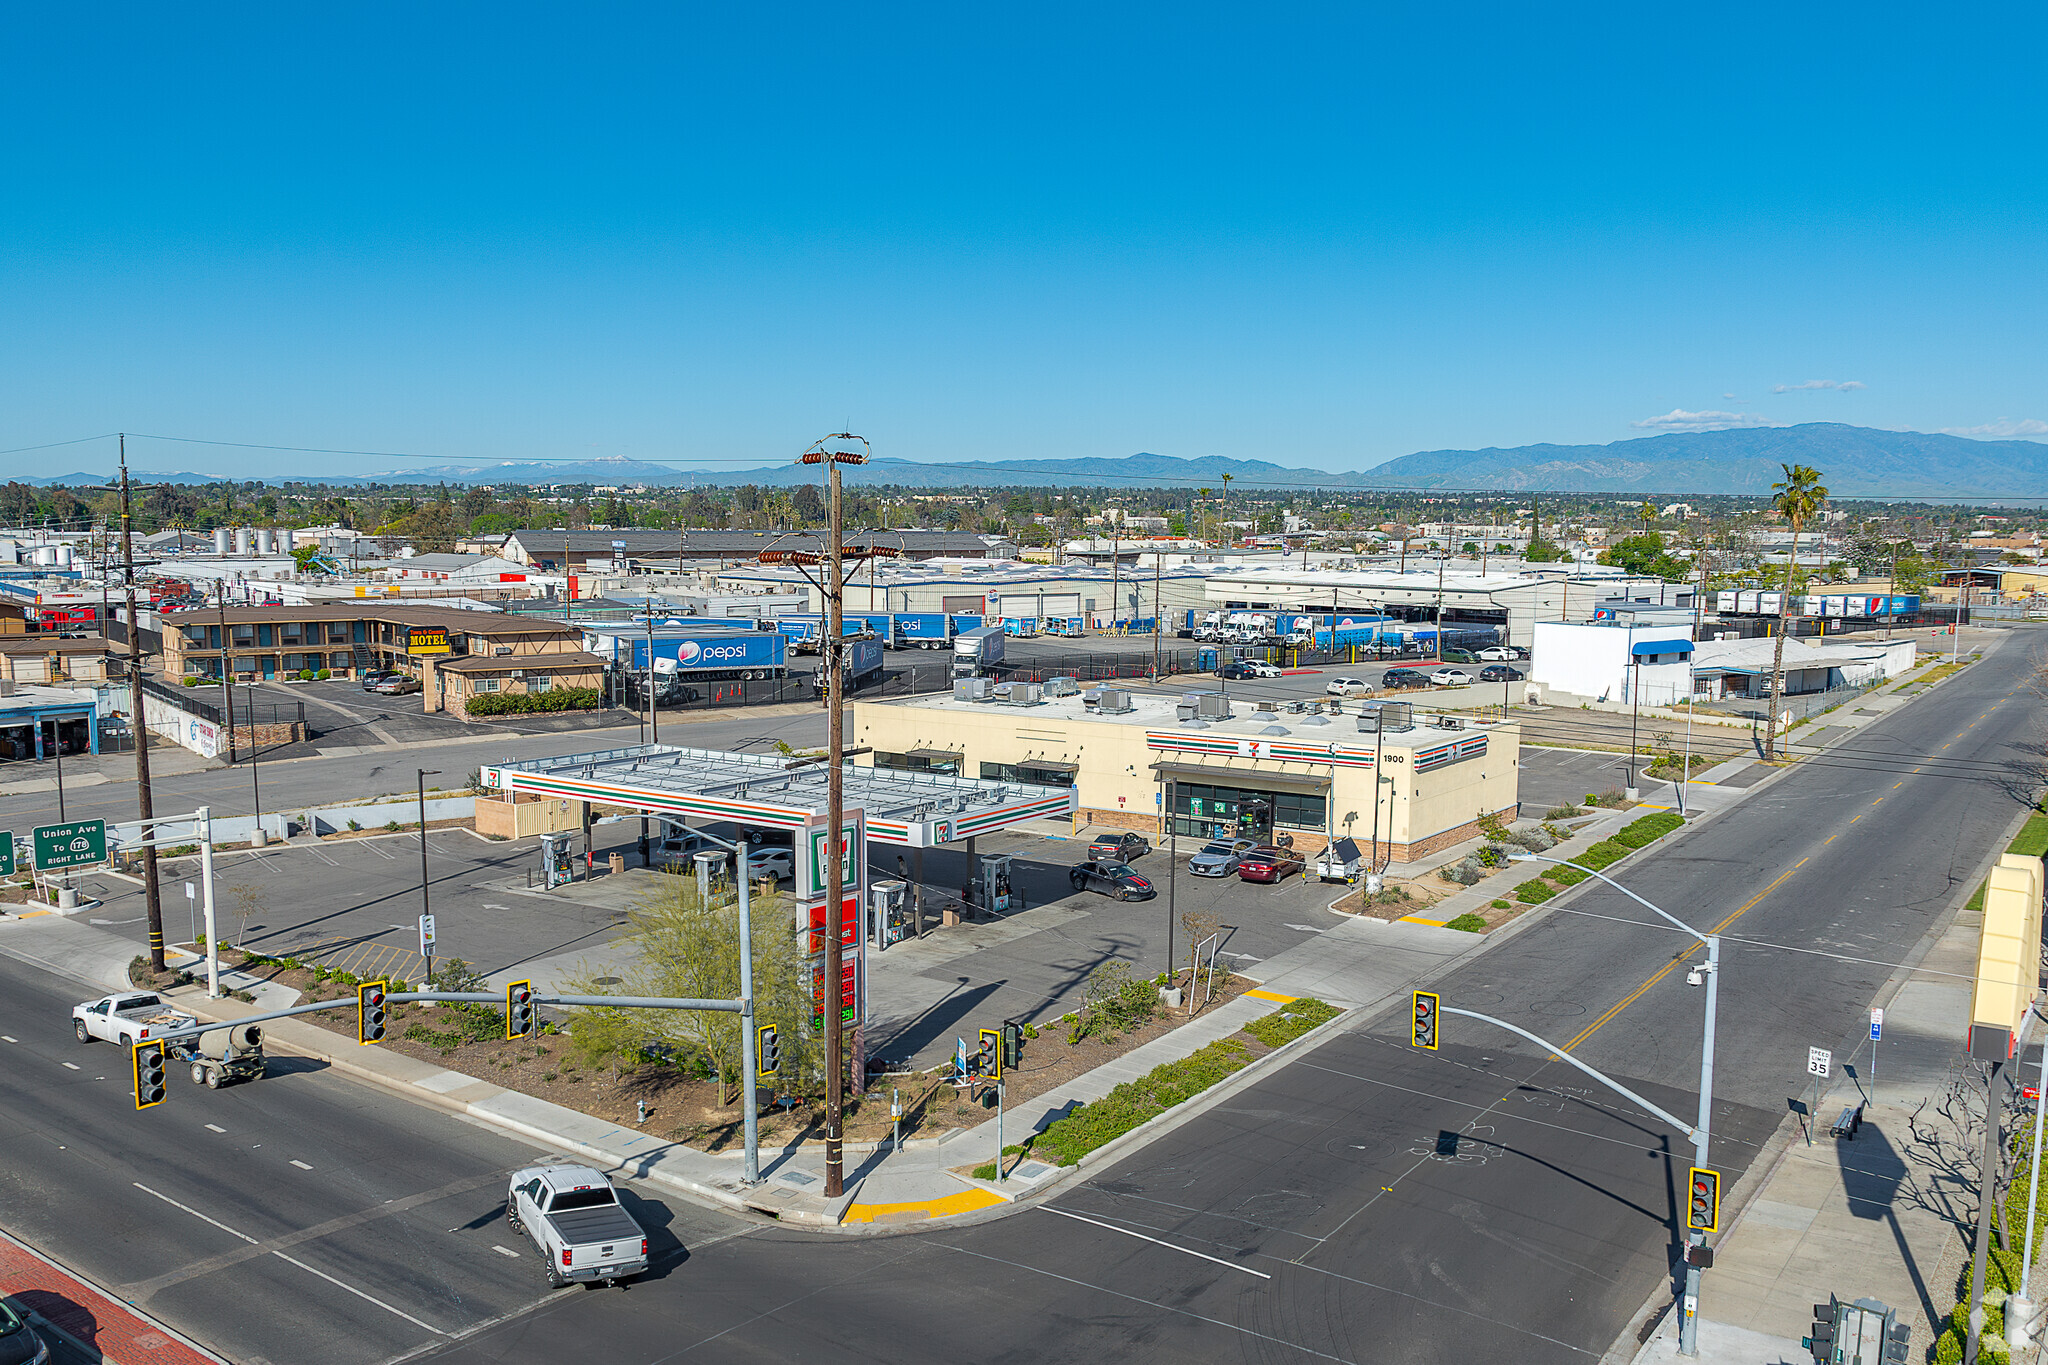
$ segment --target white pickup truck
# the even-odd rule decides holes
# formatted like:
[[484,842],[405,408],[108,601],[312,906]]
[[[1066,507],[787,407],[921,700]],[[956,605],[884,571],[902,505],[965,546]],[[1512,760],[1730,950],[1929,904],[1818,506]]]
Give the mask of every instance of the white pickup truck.
[[574,1281],[602,1281],[615,1285],[647,1270],[648,1242],[643,1230],[619,1202],[605,1174],[585,1165],[559,1164],[524,1168],[511,1174],[505,1215],[512,1229],[526,1232],[541,1253],[549,1283],[557,1288]]
[[79,1042],[108,1041],[126,1045],[147,1041],[170,1030],[189,1026],[197,1022],[194,1016],[174,1008],[152,992],[131,992],[111,995],[75,1006],[73,1010],[75,1033]]

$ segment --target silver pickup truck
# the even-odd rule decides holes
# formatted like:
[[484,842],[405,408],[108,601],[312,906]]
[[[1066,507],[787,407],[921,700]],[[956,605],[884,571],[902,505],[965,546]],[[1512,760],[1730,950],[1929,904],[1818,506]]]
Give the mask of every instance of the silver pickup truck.
[[622,1206],[606,1176],[593,1168],[568,1163],[523,1168],[510,1176],[506,1215],[511,1228],[525,1232],[541,1253],[550,1285],[559,1287],[574,1281],[601,1281],[615,1285],[644,1272],[648,1265],[648,1243],[644,1231]]

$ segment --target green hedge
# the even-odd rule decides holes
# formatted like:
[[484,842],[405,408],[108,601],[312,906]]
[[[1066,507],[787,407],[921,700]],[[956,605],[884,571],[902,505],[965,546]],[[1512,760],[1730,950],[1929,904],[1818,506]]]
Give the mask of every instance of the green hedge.
[[1211,1043],[1182,1060],[1163,1064],[1136,1080],[1120,1084],[1101,1100],[1082,1105],[1046,1128],[1031,1144],[1035,1153],[1063,1166],[1076,1164],[1083,1156],[1206,1089],[1248,1064],[1251,1051],[1241,1042],[1227,1038]]
[[1451,929],[1476,933],[1484,932],[1488,924],[1483,917],[1475,913],[1466,913],[1458,916],[1447,923],[1444,927]]
[[1540,903],[1549,899],[1556,894],[1555,888],[1543,881],[1536,878],[1518,885],[1515,891],[1515,898],[1523,903],[1530,904]]
[[599,690],[591,688],[559,688],[539,693],[492,693],[473,696],[466,704],[467,714],[474,716],[487,716],[515,714],[548,713],[597,709],[601,700]]
[[1631,849],[1640,849],[1682,826],[1685,821],[1674,812],[1663,812],[1635,820],[1614,835],[1613,839]]
[[1336,1017],[1340,1012],[1337,1008],[1314,998],[1301,998],[1288,1003],[1280,1010],[1252,1021],[1244,1030],[1266,1046],[1276,1048],[1300,1037],[1312,1029]]

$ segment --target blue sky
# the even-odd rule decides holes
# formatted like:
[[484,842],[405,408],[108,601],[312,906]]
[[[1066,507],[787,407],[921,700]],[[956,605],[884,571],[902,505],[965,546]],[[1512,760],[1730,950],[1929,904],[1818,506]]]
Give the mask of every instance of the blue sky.
[[[1993,434],[2046,434],[2044,84],[2000,55],[2041,49],[2037,8],[1425,6],[648,7],[449,5],[17,7],[0,65],[8,154],[0,195],[0,448],[126,430],[224,440],[477,458],[620,456],[766,463],[844,426],[903,459],[1216,454],[1353,470],[1414,450],[1615,439],[1706,424],[1823,421]],[[392,458],[303,456],[134,442],[136,467],[244,474],[388,470]],[[104,444],[0,456],[0,475],[106,467]]]

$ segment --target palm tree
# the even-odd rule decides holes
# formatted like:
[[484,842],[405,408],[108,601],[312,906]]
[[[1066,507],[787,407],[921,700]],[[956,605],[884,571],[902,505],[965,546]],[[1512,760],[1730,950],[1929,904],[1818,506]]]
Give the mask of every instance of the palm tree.
[[[1228,489],[1234,477],[1231,473],[1223,473],[1220,477],[1223,486],[1222,491],[1222,508],[1225,521],[1228,522]],[[1226,537],[1228,532],[1226,526]]]
[[1650,523],[1657,515],[1657,510],[1654,503],[1646,499],[1642,504],[1639,513],[1643,533],[1648,534],[1650,527]]
[[1781,601],[1770,686],[1770,703],[1764,743],[1764,757],[1774,758],[1782,682],[1782,666],[1787,619],[1794,578],[1800,531],[1828,496],[1828,490],[1819,483],[1820,472],[1803,465],[1780,464],[1786,479],[1773,484],[1773,508],[1786,518],[1793,532]]
[[[1200,503],[1205,503],[1212,491],[1209,487],[1203,487],[1196,490],[1198,497]],[[1198,527],[1196,534],[1196,538],[1202,540],[1207,540]]]

